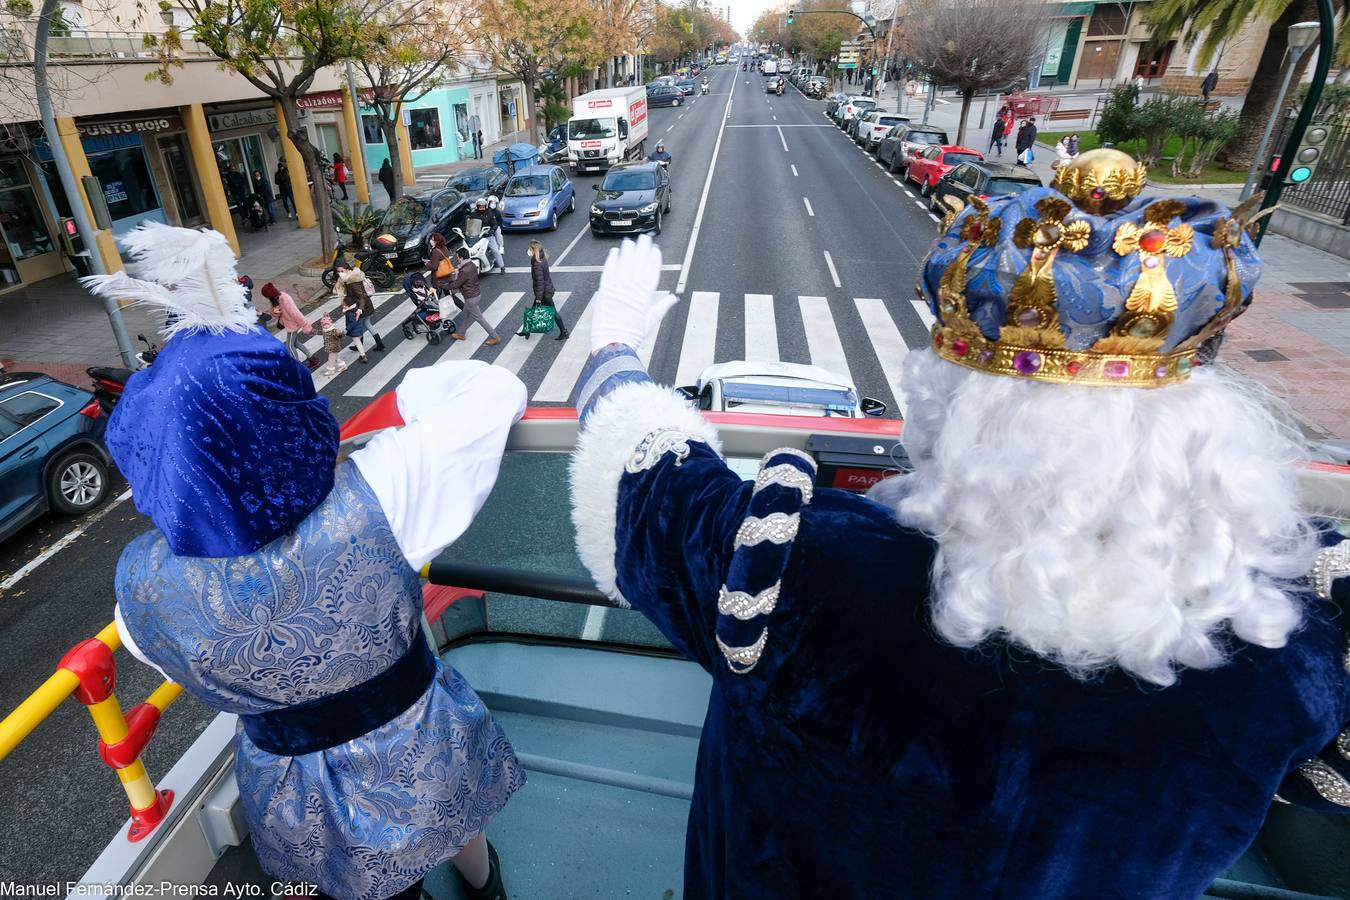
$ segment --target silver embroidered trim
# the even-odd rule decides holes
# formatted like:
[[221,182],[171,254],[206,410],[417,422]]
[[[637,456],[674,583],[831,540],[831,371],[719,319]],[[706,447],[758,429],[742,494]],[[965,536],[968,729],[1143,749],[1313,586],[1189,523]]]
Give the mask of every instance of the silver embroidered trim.
[[1335,742],[1338,750],[1343,758],[1350,762],[1350,728],[1339,734]]
[[739,549],[746,546],[754,546],[766,541],[780,545],[792,541],[797,533],[800,520],[799,513],[774,512],[765,517],[748,516],[741,524],[736,534],[733,549]]
[[810,504],[813,495],[814,481],[811,476],[792,465],[787,463],[783,463],[759,471],[754,482],[753,493],[757,493],[764,488],[770,485],[779,485],[790,488],[795,488],[801,492],[803,504]]
[[1312,585],[1318,597],[1329,600],[1333,581],[1339,577],[1350,576],[1350,539],[1321,550],[1315,560],[1310,575]]
[[1298,771],[1324,799],[1339,806],[1350,807],[1350,782],[1320,759],[1312,758],[1300,765]]
[[758,639],[753,644],[742,647],[732,647],[723,642],[720,636],[716,636],[718,647],[726,660],[731,671],[735,674],[746,674],[754,668],[758,661],[767,642],[768,628],[764,627]]
[[628,473],[635,474],[654,467],[666,453],[674,453],[677,457],[675,465],[679,466],[690,454],[689,442],[700,440],[697,436],[678,429],[664,428],[651,432],[642,439],[626,464],[625,468]]
[[809,454],[797,448],[783,447],[769,452],[761,459],[760,466],[762,468],[766,467],[770,459],[784,455],[788,455],[793,456],[799,459],[807,465],[813,473],[817,471],[817,464],[813,457]]
[[1343,659],[1343,666],[1346,671],[1350,674],[1350,646],[1347,646]]
[[771,613],[775,607],[780,595],[781,583],[776,581],[773,585],[755,594],[737,590],[730,590],[724,585],[720,590],[718,600],[718,612],[743,621],[757,616]]

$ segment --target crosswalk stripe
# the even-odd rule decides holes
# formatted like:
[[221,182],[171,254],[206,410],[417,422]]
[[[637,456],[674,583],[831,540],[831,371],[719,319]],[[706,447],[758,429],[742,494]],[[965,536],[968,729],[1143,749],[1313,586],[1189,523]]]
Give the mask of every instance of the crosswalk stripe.
[[780,360],[774,308],[772,295],[762,294],[745,294],[745,360],[775,362]]
[[565,402],[569,400],[590,351],[590,334],[595,303],[588,303],[583,313],[571,330],[571,336],[553,362],[532,399],[542,402]]
[[867,298],[855,298],[854,303],[864,325],[864,331],[872,345],[897,405],[897,412],[903,414],[907,409],[901,385],[901,373],[908,348],[895,323],[881,299]]
[[811,364],[848,377],[852,380],[850,369],[827,299],[819,296],[799,296],[798,298]]
[[[402,338],[399,328],[404,320],[413,313],[414,307],[411,301],[404,300],[388,312],[373,328],[382,338],[391,341]],[[339,356],[350,365],[357,364],[358,355],[350,349],[351,341],[344,336]],[[313,372],[316,390],[323,389],[333,378],[324,374],[322,367]],[[308,353],[320,352],[322,345],[321,336],[311,351],[310,345],[314,341],[306,342],[305,348]],[[372,344],[367,332],[367,343],[368,349]],[[327,364],[326,353],[322,359],[323,366]]]
[[[532,335],[529,339],[514,335],[502,335],[507,342],[497,357],[493,360],[493,364],[506,368],[514,373],[518,373],[533,350],[545,340],[551,338],[552,334]],[[555,310],[560,313],[572,292],[557,292],[554,297]]]
[[[461,334],[465,334],[466,339],[462,341],[451,341],[449,346],[444,349],[437,361],[464,360],[471,358],[490,336],[482,327],[465,316]],[[482,308],[482,316],[500,335],[505,326],[502,321],[524,295],[523,291],[503,292],[486,307]],[[509,330],[514,332],[518,323],[512,322]],[[463,312],[456,310],[458,316]]]
[[[322,347],[322,338],[319,334],[318,324],[325,313],[332,314],[337,310],[341,303],[341,296],[333,295],[317,307],[305,313],[306,318],[315,326],[315,336],[304,341],[301,346],[308,355],[319,352]],[[381,306],[392,297],[402,297],[402,292],[378,292],[372,295],[372,303],[378,312]],[[284,332],[275,332],[279,339],[284,338]],[[340,319],[341,315],[332,315],[335,321]]]
[[694,291],[691,295],[690,305],[674,384],[683,385],[694,384],[704,369],[713,364],[715,356],[716,337],[719,297],[719,293]]
[[936,319],[927,302],[922,300],[915,299],[910,301],[923,324],[926,331],[930,331],[935,323]]

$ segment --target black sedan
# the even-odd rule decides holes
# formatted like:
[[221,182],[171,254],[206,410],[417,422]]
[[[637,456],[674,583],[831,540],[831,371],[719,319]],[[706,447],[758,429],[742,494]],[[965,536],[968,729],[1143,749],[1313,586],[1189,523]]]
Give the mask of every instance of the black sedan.
[[647,86],[647,99],[649,108],[656,108],[668,106],[677,107],[683,102],[683,94],[674,84],[660,83]]
[[110,484],[110,459],[101,441],[107,419],[92,393],[37,373],[15,373],[0,377],[0,540],[8,537],[25,524],[49,510],[65,515],[77,515],[93,509],[106,497]]
[[432,233],[437,232],[446,238],[448,243],[454,241],[453,228],[463,228],[471,203],[464,194],[453,188],[447,187],[413,196],[401,197],[387,209],[378,232],[392,234],[398,241],[397,249],[384,254],[397,268],[410,268],[419,264],[430,255],[430,240]]
[[644,232],[660,234],[663,213],[668,213],[670,208],[669,174],[665,166],[656,162],[643,162],[616,166],[610,169],[601,184],[596,187],[596,198],[589,211],[592,235]]
[[467,201],[471,204],[478,199],[491,195],[502,197],[508,178],[507,174],[496,166],[481,166],[460,171],[448,178],[443,187],[452,188],[464,195]]
[[971,161],[957,166],[937,181],[930,196],[930,210],[940,215],[964,209],[971,194],[983,198],[1016,194],[1043,185],[1038,177],[1027,167],[982,161]]

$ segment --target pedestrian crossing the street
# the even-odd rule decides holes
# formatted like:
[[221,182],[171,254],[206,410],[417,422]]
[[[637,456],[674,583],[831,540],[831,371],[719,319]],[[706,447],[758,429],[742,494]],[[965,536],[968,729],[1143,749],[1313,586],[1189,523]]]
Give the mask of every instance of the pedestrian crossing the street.
[[[864,298],[693,291],[668,315],[657,335],[638,352],[660,383],[692,385],[709,365],[730,361],[809,363],[850,380],[862,394],[886,402],[893,413],[905,409],[900,381],[904,360],[911,346],[925,344],[934,318],[924,304]],[[455,342],[446,334],[434,345],[422,333],[406,340],[401,327],[414,308],[400,292],[374,295],[377,312],[371,330],[380,334],[388,348],[382,352],[367,350],[369,363],[361,365],[349,345],[341,353],[349,368],[331,377],[316,370],[315,385],[330,397],[345,397],[363,402],[395,387],[404,371],[448,360],[480,359],[510,369],[526,383],[533,404],[568,404],[588,358],[594,305],[588,292],[558,292],[553,301],[572,332],[569,341],[553,340],[557,333],[527,336],[516,334],[531,298],[523,291],[484,292],[483,316],[500,334],[501,344],[487,346],[488,334],[475,322],[462,325],[467,339]],[[303,342],[306,352],[321,352],[322,339],[317,334]],[[333,298],[311,312],[311,318],[337,306]]]

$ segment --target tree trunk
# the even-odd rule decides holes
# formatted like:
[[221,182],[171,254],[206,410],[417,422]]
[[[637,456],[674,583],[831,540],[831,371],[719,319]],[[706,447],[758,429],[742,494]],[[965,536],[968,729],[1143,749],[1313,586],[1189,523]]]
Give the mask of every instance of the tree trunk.
[[[1282,79],[1288,27],[1297,22],[1318,20],[1318,12],[1315,0],[1294,0],[1271,25],[1268,37],[1242,108],[1243,127],[1228,148],[1223,161],[1226,167],[1237,172],[1249,169],[1257,152],[1267,122],[1279,112],[1274,107]],[[1301,83],[1302,77],[1315,53],[1311,51],[1303,53],[1291,81],[1291,88]]]
[[305,130],[299,119],[294,95],[287,94],[279,98],[287,134],[302,156],[307,176],[313,187],[312,194],[321,243],[321,257],[326,260],[331,259],[336,243],[336,237],[328,194],[325,185],[320,150],[311,143]]
[[961,89],[962,105],[960,115],[956,144],[964,146],[969,113],[972,105],[973,95],[973,89]]
[[393,174],[393,195],[390,199],[390,204],[403,195],[404,189],[402,167],[400,157],[400,146],[396,124],[393,114],[393,104],[376,103],[376,110],[377,117],[384,135],[390,163]]
[[535,78],[531,77],[522,80],[525,91],[525,106],[527,135],[529,143],[538,143],[543,139],[538,133],[536,122],[537,116],[535,106]]

